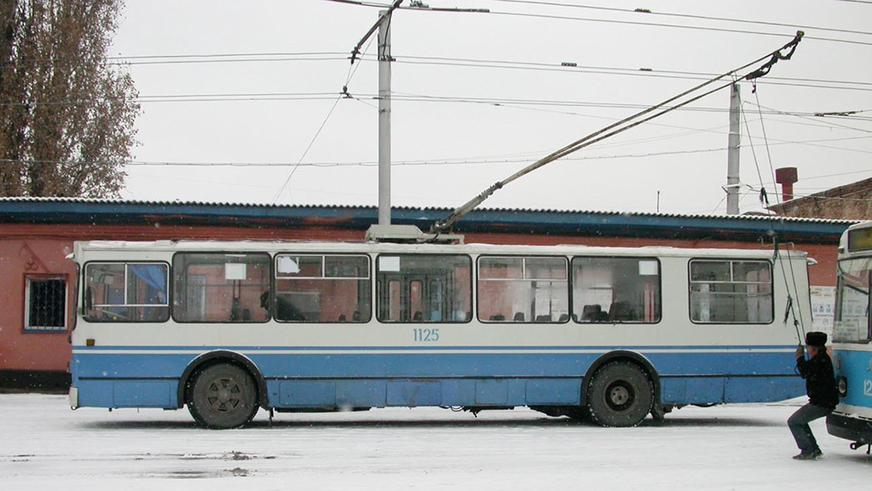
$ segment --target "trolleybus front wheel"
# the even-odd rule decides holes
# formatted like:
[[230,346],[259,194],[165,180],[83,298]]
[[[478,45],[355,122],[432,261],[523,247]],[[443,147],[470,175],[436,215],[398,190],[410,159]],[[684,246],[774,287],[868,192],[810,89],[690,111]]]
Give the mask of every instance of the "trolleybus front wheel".
[[642,422],[652,408],[654,396],[653,386],[647,374],[636,364],[625,362],[612,362],[599,369],[594,375],[588,387],[588,406],[590,417],[597,423],[603,426],[625,427],[630,426],[635,426]]
[[223,429],[240,427],[251,421],[258,409],[256,384],[249,373],[236,365],[221,363],[209,366],[197,373],[189,384],[187,395],[188,408],[192,416],[200,425],[215,429]]

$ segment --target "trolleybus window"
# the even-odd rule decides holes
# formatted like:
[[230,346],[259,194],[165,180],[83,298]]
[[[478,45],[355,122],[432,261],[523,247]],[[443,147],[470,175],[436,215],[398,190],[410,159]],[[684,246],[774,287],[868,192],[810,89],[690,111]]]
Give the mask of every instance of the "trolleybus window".
[[705,323],[730,323],[767,324],[773,321],[772,269],[768,261],[693,260],[691,260],[690,265],[690,314],[692,322]]
[[265,322],[269,319],[270,259],[269,254],[243,253],[177,253],[173,258],[173,318],[179,322]]
[[383,322],[440,322],[444,323],[457,322],[468,322],[471,318],[471,259],[465,255],[380,255],[377,260],[378,310],[378,319]]
[[568,321],[568,286],[567,259],[560,257],[480,257],[478,261],[478,319],[485,322],[559,323]]
[[839,261],[837,296],[837,302],[834,323],[834,341],[848,343],[864,343],[869,341],[872,336],[872,328],[869,315],[870,303],[870,290],[872,290],[872,258],[859,258]]
[[573,287],[573,317],[576,321],[584,323],[618,323],[623,322],[654,323],[659,322],[661,315],[660,270],[658,259],[649,258],[596,257],[574,257],[572,261]]
[[371,317],[371,290],[369,257],[365,255],[322,255],[278,254],[275,261],[275,318],[279,321],[308,322],[368,322]]
[[88,263],[85,268],[85,310],[84,319],[93,322],[163,322],[169,319],[168,290],[168,265],[161,263]]

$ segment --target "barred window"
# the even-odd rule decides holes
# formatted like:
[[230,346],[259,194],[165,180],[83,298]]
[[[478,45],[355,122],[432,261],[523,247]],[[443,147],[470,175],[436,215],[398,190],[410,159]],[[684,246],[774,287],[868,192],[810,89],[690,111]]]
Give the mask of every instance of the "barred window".
[[65,279],[59,278],[27,278],[26,295],[26,306],[25,331],[66,331],[66,298],[67,292]]

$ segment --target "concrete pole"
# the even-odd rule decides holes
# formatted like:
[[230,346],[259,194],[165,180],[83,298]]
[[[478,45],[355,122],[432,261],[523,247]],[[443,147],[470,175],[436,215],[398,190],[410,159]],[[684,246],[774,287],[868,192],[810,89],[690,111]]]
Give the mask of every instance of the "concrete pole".
[[726,193],[727,191],[726,205],[727,214],[735,215],[739,215],[739,186],[741,129],[740,122],[741,98],[738,84],[731,85],[730,112],[730,119],[728,147],[728,157],[727,180]]
[[379,181],[378,186],[379,194],[378,225],[391,225],[391,202],[390,198],[391,178],[391,67],[390,28],[391,18],[390,14],[386,15],[388,11],[380,11],[379,15],[384,17],[379,27],[378,36],[379,85],[378,89],[379,97]]

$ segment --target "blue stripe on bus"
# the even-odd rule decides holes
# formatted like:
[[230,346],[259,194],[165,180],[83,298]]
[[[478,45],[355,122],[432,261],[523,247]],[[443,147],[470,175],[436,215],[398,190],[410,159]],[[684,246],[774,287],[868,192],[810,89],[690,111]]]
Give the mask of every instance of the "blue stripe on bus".
[[[516,353],[420,354],[400,353],[381,355],[360,353],[334,354],[268,354],[254,349],[247,353],[267,380],[269,404],[275,407],[294,407],[456,405],[580,404],[581,381],[588,368],[602,353]],[[637,349],[652,362],[661,377],[663,403],[671,404],[768,401],[780,400],[801,395],[804,391],[801,379],[794,377],[792,353],[759,353],[743,351],[724,353],[655,353]],[[80,405],[102,407],[177,407],[178,377],[198,354],[118,354],[82,353],[78,349],[73,358],[73,383],[79,389]]]

